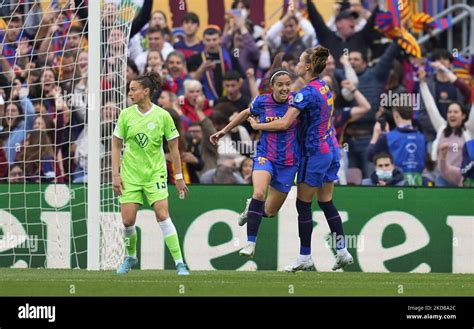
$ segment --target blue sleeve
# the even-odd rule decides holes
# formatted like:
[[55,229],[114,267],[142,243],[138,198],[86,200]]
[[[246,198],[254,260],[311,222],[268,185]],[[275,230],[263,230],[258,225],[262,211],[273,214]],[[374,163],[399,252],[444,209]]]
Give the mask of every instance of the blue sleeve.
[[311,87],[306,87],[297,92],[293,98],[292,102],[290,105],[296,108],[301,111],[306,110],[308,109],[310,104],[314,105],[316,100],[311,91]]
[[20,98],[21,105],[25,111],[24,116],[25,124],[25,128],[23,128],[27,131],[31,131],[33,128],[34,122],[36,117],[36,113],[35,112],[34,107],[30,99],[26,96]]
[[256,96],[252,102],[251,101],[250,107],[250,111],[253,116],[258,116],[260,115],[260,111],[261,97],[263,96]]
[[370,144],[368,145],[367,154],[367,160],[371,162],[373,161],[373,157],[377,154],[381,152],[388,152],[388,146],[387,139],[385,134],[382,134],[378,139],[376,143],[374,144]]

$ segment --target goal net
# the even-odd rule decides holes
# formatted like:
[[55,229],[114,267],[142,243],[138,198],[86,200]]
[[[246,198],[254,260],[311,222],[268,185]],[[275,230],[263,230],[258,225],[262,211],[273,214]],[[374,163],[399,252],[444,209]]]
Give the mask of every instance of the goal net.
[[121,225],[117,201],[111,190],[111,144],[113,129],[120,109],[126,108],[127,48],[132,20],[136,11],[135,5],[126,0],[101,3],[84,0],[26,0],[7,2],[0,7],[0,267],[25,267],[111,269],[117,267],[123,256]]

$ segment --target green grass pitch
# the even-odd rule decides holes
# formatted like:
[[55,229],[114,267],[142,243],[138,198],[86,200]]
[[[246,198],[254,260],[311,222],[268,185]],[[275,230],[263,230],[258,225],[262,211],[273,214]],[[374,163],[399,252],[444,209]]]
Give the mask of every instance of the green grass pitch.
[[5,269],[0,269],[0,296],[474,296],[474,274],[441,274],[431,273],[427,274],[409,273],[372,273],[338,272],[334,273],[308,272],[289,273],[272,271],[244,272],[232,271],[194,271],[187,277],[177,276],[174,271],[140,270],[132,270],[129,274],[120,276],[111,271],[64,270],[40,269]]

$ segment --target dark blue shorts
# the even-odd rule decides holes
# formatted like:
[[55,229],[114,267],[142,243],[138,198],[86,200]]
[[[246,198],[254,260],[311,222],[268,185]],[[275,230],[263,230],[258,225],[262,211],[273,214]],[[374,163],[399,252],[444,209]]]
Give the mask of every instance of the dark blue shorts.
[[340,149],[332,147],[329,153],[325,154],[318,154],[310,156],[304,156],[301,158],[300,165],[298,169],[297,183],[301,183],[303,182],[313,187],[322,187],[323,183],[328,182],[333,182],[339,180],[337,175],[340,167]]
[[272,177],[271,181],[270,186],[283,193],[288,193],[291,189],[294,184],[295,177],[297,170],[298,166],[287,166],[276,164],[263,157],[255,157],[253,164],[253,170],[263,170],[269,172]]

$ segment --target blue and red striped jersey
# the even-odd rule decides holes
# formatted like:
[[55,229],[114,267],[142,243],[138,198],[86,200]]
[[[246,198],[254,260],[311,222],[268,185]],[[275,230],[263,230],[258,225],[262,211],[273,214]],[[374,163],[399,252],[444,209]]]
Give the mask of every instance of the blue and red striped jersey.
[[301,152],[303,156],[309,156],[317,154],[326,154],[330,152],[333,147],[338,147],[338,144],[333,124],[333,112],[334,108],[332,95],[328,87],[324,81],[320,79],[314,79],[306,86],[296,93],[290,105],[301,111],[299,118],[301,126],[300,133],[302,144]]
[[[262,157],[266,158],[274,163],[286,166],[290,166],[297,165],[299,157],[299,148],[297,140],[297,123],[295,120],[287,131],[274,132],[262,131],[257,147],[256,157]],[[288,98],[287,102],[281,103],[277,102],[273,97],[271,93],[258,96],[254,99],[250,107],[251,114],[258,117],[260,123],[267,123],[282,118],[286,114],[292,95]]]

